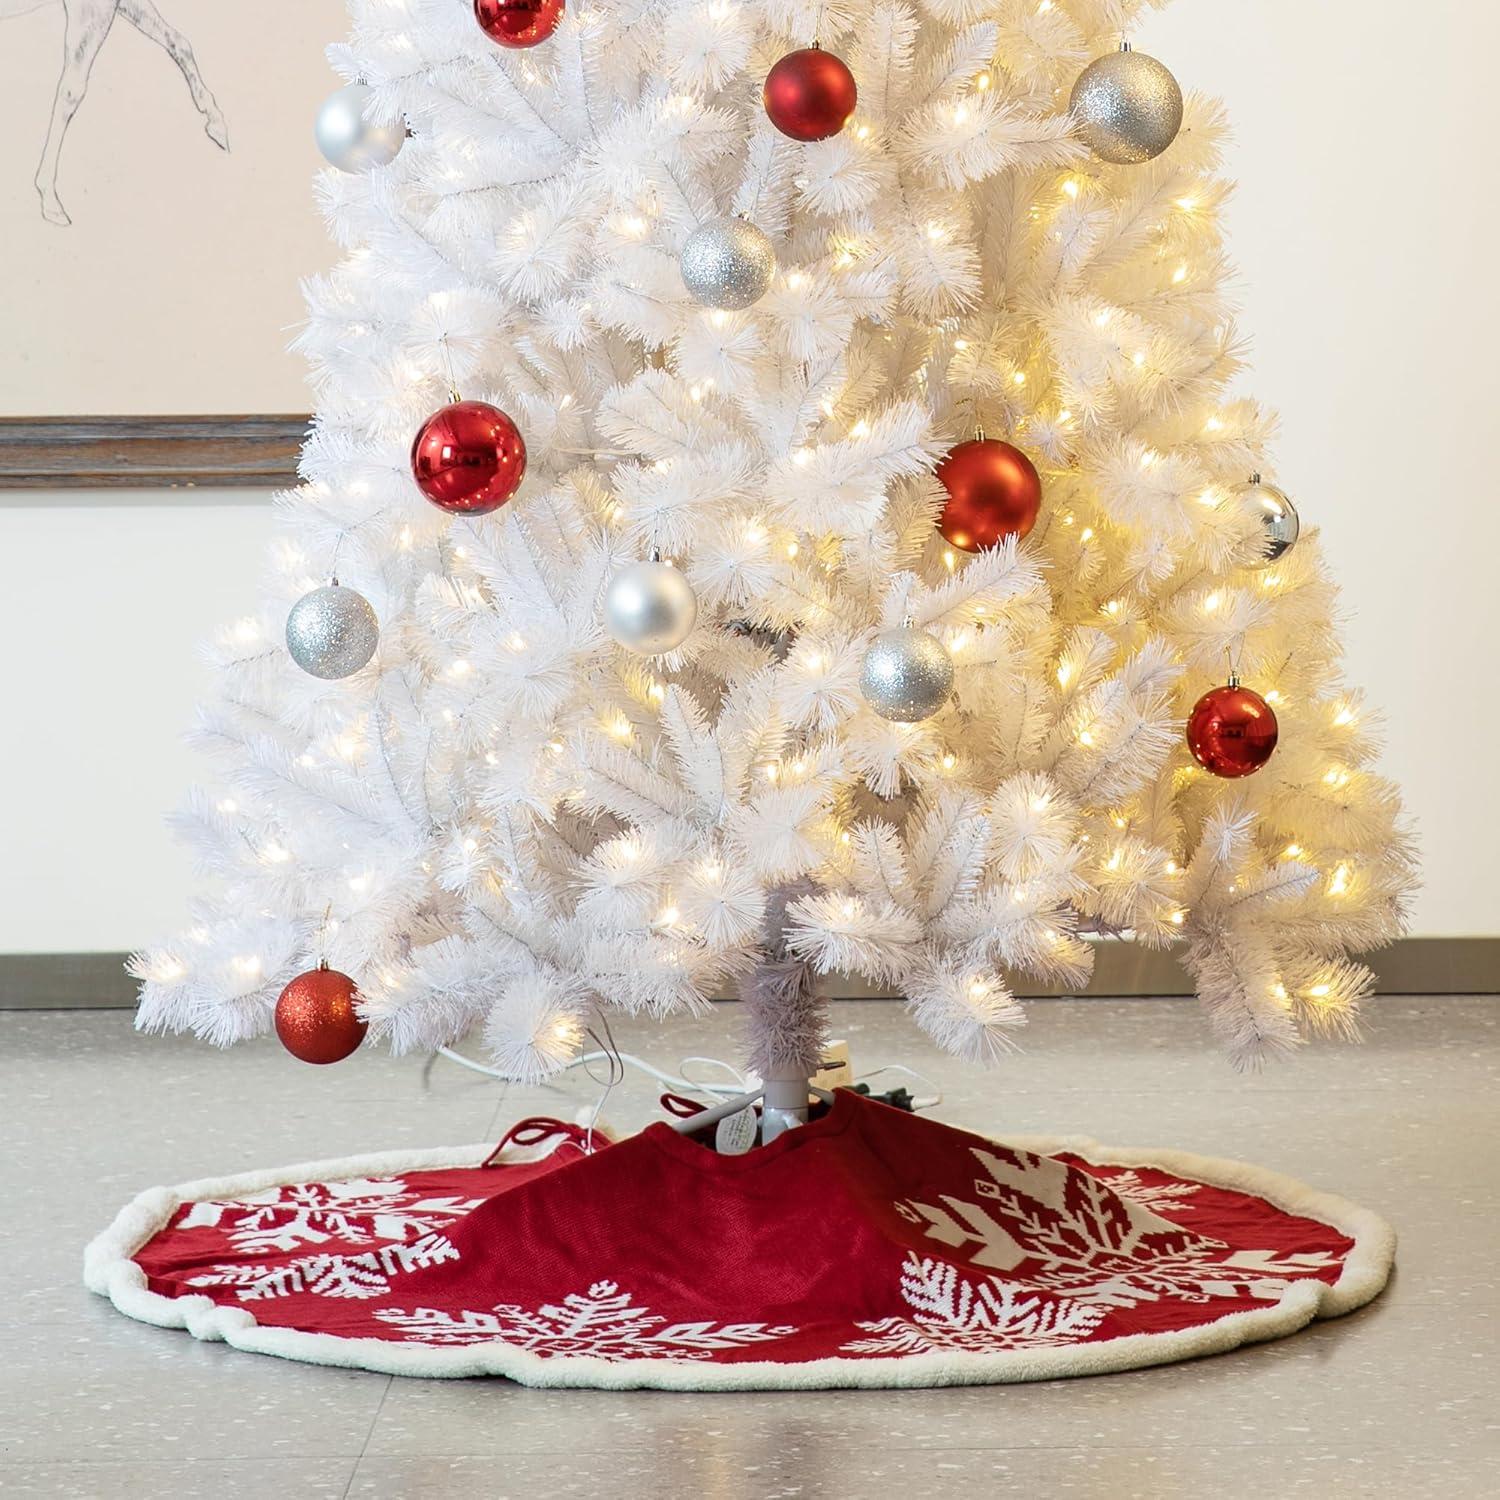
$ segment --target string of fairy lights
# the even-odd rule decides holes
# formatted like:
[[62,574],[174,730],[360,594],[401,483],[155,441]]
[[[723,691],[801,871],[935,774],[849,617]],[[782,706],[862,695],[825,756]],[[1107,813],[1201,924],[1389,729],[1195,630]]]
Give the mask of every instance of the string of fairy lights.
[[[512,416],[488,402],[461,399],[455,390],[452,400],[423,421],[411,444],[411,479],[426,500],[450,515],[473,518],[495,513],[515,497],[526,474],[527,443]],[[1033,458],[1014,443],[977,432],[948,451],[933,469],[946,497],[936,525],[948,547],[947,564],[1029,535],[1044,504],[1044,481]],[[1181,128],[1184,99],[1166,66],[1125,44],[1081,70],[1068,101],[1074,128],[1099,160],[1125,166],[1152,161],[1170,146]],[[656,553],[618,568],[602,592],[602,624],[618,648],[643,658],[661,657],[680,649],[699,624],[700,606],[684,570]],[[707,220],[687,236],[678,259],[684,291],[714,318],[752,308],[774,285],[779,269],[773,240],[745,215],[725,214]],[[954,691],[955,669],[951,648],[933,632],[907,622],[873,634],[863,652],[858,686],[872,711],[893,722],[913,724],[937,714]],[[859,96],[855,77],[843,59],[815,44],[781,56],[764,79],[762,106],[777,131],[798,142],[822,141],[843,132],[855,115]],[[369,600],[334,577],[295,602],[287,617],[286,644],[296,665],[317,678],[346,679],[369,664],[379,646],[380,626]],[[1266,765],[1280,732],[1272,703],[1230,673],[1228,681],[1202,695],[1186,720],[1186,743],[1196,762],[1214,776],[1239,779]],[[366,1028],[354,1009],[354,982],[322,966],[291,981],[277,1003],[276,1028],[288,1050],[309,1061],[332,1062],[356,1049]],[[315,139],[331,165],[348,173],[371,173],[395,160],[407,139],[406,125],[372,118],[372,90],[355,82],[332,93],[316,115]],[[563,17],[565,0],[474,0],[474,18],[485,36],[504,49],[526,49],[546,44]],[[1259,545],[1246,567],[1267,568],[1298,542],[1298,514],[1287,496],[1255,474],[1234,495],[1259,524]]]

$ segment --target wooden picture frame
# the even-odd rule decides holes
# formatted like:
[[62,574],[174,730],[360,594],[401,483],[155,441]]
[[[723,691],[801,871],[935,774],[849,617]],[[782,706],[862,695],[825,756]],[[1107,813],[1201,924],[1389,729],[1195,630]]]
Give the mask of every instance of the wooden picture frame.
[[0,491],[34,490],[202,488],[273,489],[295,485],[298,453],[311,418],[295,414],[260,415],[93,416],[0,417]]
[[304,360],[287,341],[307,316],[299,285],[339,260],[310,184],[326,168],[311,127],[320,103],[344,81],[329,66],[326,47],[349,31],[346,0],[297,0],[263,25],[220,0],[160,0],[160,8],[115,0],[0,0],[0,86],[9,128],[0,152],[0,236],[6,264],[0,292],[0,492],[118,491],[114,499],[193,490],[268,491],[293,484],[309,395]]

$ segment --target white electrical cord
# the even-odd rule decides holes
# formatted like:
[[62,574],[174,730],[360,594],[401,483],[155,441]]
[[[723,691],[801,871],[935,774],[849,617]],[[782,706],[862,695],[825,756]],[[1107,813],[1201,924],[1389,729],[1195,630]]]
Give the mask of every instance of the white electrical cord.
[[[617,1058],[620,1063],[631,1066],[652,1077],[673,1092],[714,1096],[715,1100],[732,1099],[755,1090],[758,1081],[746,1075],[725,1060],[697,1055],[685,1057],[679,1062],[679,1073],[674,1075],[633,1054],[597,1050],[577,1056],[567,1064],[563,1071]],[[903,1064],[888,1063],[857,1076],[857,1081],[866,1082],[887,1073],[901,1074],[931,1089],[930,1096],[913,1097],[913,1110],[934,1109],[942,1103],[943,1093],[930,1078]],[[444,1046],[437,1049],[437,1054],[468,1069],[503,1082],[512,1082],[496,1070]],[[722,1070],[730,1079],[725,1084],[700,1081],[686,1076],[689,1065],[701,1065]]]
[[[750,1082],[731,1065],[723,1060],[698,1056],[685,1057],[678,1066],[684,1070],[690,1064],[705,1064],[722,1069],[729,1075],[731,1081],[723,1084],[696,1081],[684,1075],[673,1075],[632,1054],[621,1052],[612,1054],[601,1049],[577,1056],[564,1066],[564,1071],[615,1058],[646,1073],[674,1092],[712,1095],[718,1097],[734,1096],[746,1092]],[[442,1045],[437,1051],[439,1055],[466,1068],[503,1082],[513,1082],[498,1071]]]

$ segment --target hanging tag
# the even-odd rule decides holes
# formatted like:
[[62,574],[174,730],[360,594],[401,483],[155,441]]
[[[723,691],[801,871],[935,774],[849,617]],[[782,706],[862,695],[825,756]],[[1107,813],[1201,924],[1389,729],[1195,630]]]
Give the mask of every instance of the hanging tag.
[[738,1155],[747,1153],[755,1143],[757,1132],[757,1116],[752,1105],[720,1120],[717,1125],[715,1142],[717,1153],[724,1155]]

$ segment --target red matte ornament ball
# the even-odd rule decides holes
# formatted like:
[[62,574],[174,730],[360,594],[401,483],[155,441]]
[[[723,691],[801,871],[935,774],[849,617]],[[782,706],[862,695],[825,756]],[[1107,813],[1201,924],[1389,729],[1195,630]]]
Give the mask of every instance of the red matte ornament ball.
[[441,408],[422,425],[412,445],[411,460],[413,476],[425,497],[440,508],[453,514],[476,515],[492,512],[506,503],[520,486],[526,469],[526,447],[519,431],[506,412],[481,401],[460,401]]
[[311,1064],[328,1064],[344,1060],[360,1046],[368,1026],[356,1013],[357,988],[351,977],[323,965],[297,976],[286,985],[275,1004],[274,1023],[279,1041],[294,1057]]
[[817,141],[837,134],[853,114],[857,103],[857,86],[852,72],[839,57],[815,47],[787,53],[771,69],[764,83],[763,100],[768,117],[780,132],[798,141]]
[[495,43],[508,48],[521,49],[537,45],[553,34],[564,12],[564,0],[474,0],[474,13],[480,27]]
[[1200,766],[1219,777],[1232,779],[1250,775],[1267,763],[1278,741],[1278,725],[1274,711],[1260,695],[1231,679],[1230,683],[1211,689],[1198,700],[1187,722],[1186,736],[1189,749]]
[[941,534],[954,547],[968,553],[992,547],[1011,534],[1023,539],[1034,528],[1042,497],[1042,484],[1035,466],[1023,452],[1007,442],[981,438],[958,444],[937,466],[935,474],[949,494],[938,523]]

